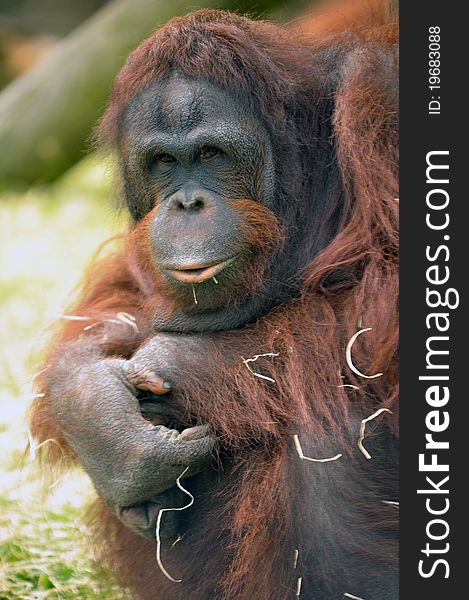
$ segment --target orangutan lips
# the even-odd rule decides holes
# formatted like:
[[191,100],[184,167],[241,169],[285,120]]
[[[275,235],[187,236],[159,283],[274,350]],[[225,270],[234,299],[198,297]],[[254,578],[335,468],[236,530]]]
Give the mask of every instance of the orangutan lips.
[[236,257],[231,258],[221,262],[207,266],[197,264],[184,266],[165,270],[168,273],[174,278],[182,282],[191,284],[200,283],[209,279],[213,278],[225,268],[234,261]]

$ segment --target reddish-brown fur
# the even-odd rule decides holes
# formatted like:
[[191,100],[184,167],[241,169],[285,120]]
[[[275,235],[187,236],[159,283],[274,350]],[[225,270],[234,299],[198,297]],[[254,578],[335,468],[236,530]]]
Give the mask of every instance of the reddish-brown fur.
[[375,29],[379,26],[386,26],[397,18],[397,3],[380,0],[327,0],[323,2],[319,2],[317,6],[306,14],[301,16],[299,20],[292,24],[307,35],[323,38],[346,30],[351,27],[356,28],[358,23],[363,30]]
[[[221,598],[231,600],[292,598],[297,578],[289,562],[294,549],[304,545],[301,523],[305,509],[296,502],[303,489],[301,470],[317,468],[298,459],[291,438],[297,432],[303,440],[312,439],[318,458],[341,452],[345,457],[324,467],[340,477],[346,463],[360,471],[364,458],[357,448],[357,423],[382,406],[394,411],[368,427],[373,430],[397,425],[397,293],[397,202],[395,113],[386,98],[389,86],[380,70],[380,62],[371,45],[343,81],[335,97],[334,133],[345,195],[344,218],[338,235],[308,264],[301,296],[240,330],[211,334],[207,349],[185,377],[184,388],[173,395],[184,421],[209,423],[220,441],[233,454],[232,467],[221,482],[199,487],[199,512],[185,543],[165,552],[165,567],[184,581],[173,585],[162,576],[154,559],[155,545],[126,529],[102,504],[97,509],[103,552],[125,581],[132,580],[142,598]],[[275,123],[280,109],[274,98],[286,97],[311,74],[301,67],[303,54],[313,49],[319,54],[347,44],[348,33],[322,40],[306,39],[269,24],[259,25],[228,14],[201,11],[187,18],[174,19],[138,48],[119,75],[111,105],[101,125],[100,136],[105,143],[114,141],[122,112],[133,95],[172,68],[166,57],[176,53],[185,73],[202,73],[228,87],[246,88],[242,71],[227,72],[223,56],[207,57],[202,46],[191,54],[184,54],[194,23],[204,22],[209,33],[242,49],[263,112]],[[159,311],[169,315],[183,299],[174,296],[152,262],[144,220],[132,228],[117,255],[100,261],[86,279],[82,298],[70,313],[90,317],[89,323],[114,318],[118,311],[135,315],[139,333],[126,326],[105,324],[83,333],[84,322],[66,322],[57,336],[45,364],[50,366],[66,344],[82,335],[90,337],[105,355],[127,357],[156,333],[151,328],[152,317]],[[353,485],[336,493],[344,506],[355,506],[355,520],[364,537],[347,537],[346,525],[338,519],[348,549],[361,555],[371,573],[377,555],[381,564],[395,560],[395,539],[368,539],[365,532],[372,527],[384,531],[396,529],[396,511],[376,500],[371,476],[360,481],[359,495]],[[259,248],[277,248],[283,237],[271,212],[246,199],[241,209]],[[67,455],[74,459],[50,411],[47,396],[48,371],[44,372],[39,390],[47,395],[35,401],[31,429],[38,442],[53,437]],[[363,373],[384,373],[377,379],[360,379],[349,369],[345,357],[346,343],[361,326],[373,328],[358,339],[353,348],[354,363]],[[382,46],[395,42],[395,26],[385,25],[366,32],[367,38]],[[275,385],[251,375],[241,358],[270,352],[279,356],[261,359],[252,367],[275,380]],[[260,72],[249,36],[272,55],[271,72]],[[260,259],[254,272],[247,267],[240,286],[242,293],[254,289],[264,273]],[[339,577],[342,564],[329,568],[327,552],[318,580]],[[339,269],[348,274],[344,281],[327,282]],[[50,460],[64,457],[50,444]],[[320,527],[307,535],[313,544]],[[344,383],[356,385],[359,389],[340,387]],[[200,552],[204,561],[193,559]],[[318,81],[328,75],[318,72]],[[360,595],[360,590],[343,591]]]

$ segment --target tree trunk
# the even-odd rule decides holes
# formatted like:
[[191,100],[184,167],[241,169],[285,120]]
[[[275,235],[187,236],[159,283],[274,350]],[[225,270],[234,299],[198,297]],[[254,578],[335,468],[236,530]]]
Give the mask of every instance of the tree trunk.
[[[157,27],[176,14],[183,14],[189,11],[187,0],[115,0],[99,11],[57,45],[56,49],[35,68],[10,84],[0,95],[0,180],[4,183],[22,182],[26,184],[51,180],[60,174],[80,158],[88,149],[92,128],[103,111],[115,76],[130,50]],[[229,4],[228,0],[198,0],[199,7],[222,7]]]

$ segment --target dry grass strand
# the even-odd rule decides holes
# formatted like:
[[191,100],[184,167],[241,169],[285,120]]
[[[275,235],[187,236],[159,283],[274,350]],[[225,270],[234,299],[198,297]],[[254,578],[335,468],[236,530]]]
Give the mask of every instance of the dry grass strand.
[[384,412],[388,412],[388,413],[392,414],[392,410],[385,408],[381,408],[371,415],[361,421],[360,430],[360,435],[358,443],[358,447],[367,459],[371,459],[372,458],[366,449],[363,444],[365,437],[365,433],[366,423],[374,419],[378,416]]
[[176,583],[182,582],[182,579],[174,579],[165,568],[161,560],[161,541],[160,532],[162,516],[164,512],[175,511],[181,511],[191,507],[195,500],[194,496],[185,488],[184,488],[180,482],[181,479],[190,467],[188,465],[176,480],[176,486],[190,497],[190,501],[182,507],[168,508],[163,508],[159,511],[155,528],[156,546],[156,561],[162,573],[170,580]]
[[359,376],[368,379],[373,379],[379,377],[383,375],[383,373],[377,373],[371,376],[364,374],[355,367],[352,361],[351,351],[353,345],[358,337],[364,332],[372,330],[370,326],[369,328],[365,328],[361,329],[354,334],[350,339],[346,347],[346,358],[347,364],[352,371]]
[[256,362],[259,358],[264,357],[272,357],[279,356],[279,353],[265,353],[263,354],[258,354],[251,358],[247,359],[241,356],[243,362],[251,373],[255,376],[261,379],[266,380],[273,383],[276,383],[274,379],[268,376],[263,375],[259,373],[255,372],[249,364],[251,362]]
[[342,457],[342,453],[339,453],[334,456],[329,458],[319,459],[308,457],[304,455],[299,438],[298,434],[294,434],[293,437],[296,449],[300,458],[301,459],[321,463],[335,461]]

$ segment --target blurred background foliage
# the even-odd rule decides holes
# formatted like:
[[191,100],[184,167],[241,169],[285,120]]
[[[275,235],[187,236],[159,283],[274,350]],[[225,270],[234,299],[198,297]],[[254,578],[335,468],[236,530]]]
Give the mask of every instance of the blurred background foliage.
[[117,600],[128,598],[94,560],[93,541],[88,537],[80,516],[93,493],[86,475],[77,471],[45,485],[36,469],[34,453],[26,452],[28,437],[25,414],[32,397],[31,382],[47,337],[47,326],[63,313],[67,298],[99,244],[124,227],[126,219],[113,210],[115,192],[109,170],[93,152],[89,141],[94,125],[105,107],[113,79],[131,49],[172,16],[205,6],[225,8],[259,17],[283,21],[294,19],[312,4],[304,0],[259,0],[255,3],[238,0],[208,0],[194,3],[181,0],[0,0],[0,557],[0,600],[66,599]]
[[92,542],[86,537],[80,516],[91,493],[90,483],[82,473],[68,474],[49,490],[37,470],[33,456],[25,452],[28,439],[24,414],[32,396],[31,381],[47,336],[47,325],[55,320],[63,311],[64,300],[74,286],[95,248],[123,225],[109,209],[110,186],[103,167],[92,155],[82,160],[52,185],[32,188],[22,193],[5,191],[0,196],[0,340],[0,599],[61,598],[120,599],[119,592],[94,562]]
[[103,166],[91,156],[84,159],[57,180],[53,185],[31,188],[23,193],[7,191],[0,194],[0,427],[0,599],[117,599],[124,598],[94,560],[92,540],[88,539],[81,518],[92,491],[88,479],[80,472],[68,473],[58,481],[44,482],[36,466],[34,456],[26,451],[28,440],[25,412],[32,398],[31,382],[47,338],[48,326],[62,313],[65,299],[78,280],[86,264],[99,244],[123,226],[110,208],[110,185]]
[[[118,0],[99,1],[21,0],[15,2],[0,0],[0,30],[4,42],[0,43],[1,71],[4,82],[18,73],[19,77],[7,84],[0,94],[0,148],[8,148],[8,152],[0,152],[0,184],[19,185],[53,180],[83,156],[89,148],[89,139],[92,128],[105,106],[111,87],[112,81],[130,50],[157,27],[176,14],[183,14],[193,7],[184,0]],[[261,16],[279,20],[291,19],[307,6],[306,0],[296,0],[287,3],[279,0],[258,0],[255,4],[241,0],[204,0],[199,6],[231,9],[257,17]],[[54,17],[49,21],[43,17],[45,11]]]

